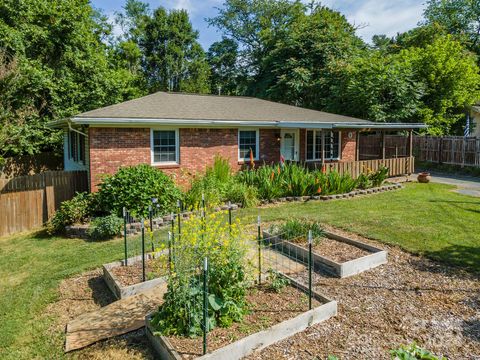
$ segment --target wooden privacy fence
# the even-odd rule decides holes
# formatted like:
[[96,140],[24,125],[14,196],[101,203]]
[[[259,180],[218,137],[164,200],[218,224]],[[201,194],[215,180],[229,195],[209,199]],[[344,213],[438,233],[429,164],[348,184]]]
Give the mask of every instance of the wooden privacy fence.
[[480,138],[472,137],[452,137],[415,136],[413,140],[414,152],[418,160],[464,166],[473,166],[480,167]]
[[62,202],[72,198],[76,192],[88,191],[87,175],[86,171],[74,171],[70,172],[60,171],[51,171],[29,176],[22,176],[9,179],[0,179],[0,236],[8,235],[13,233],[37,228],[43,225],[53,214],[59,207]]
[[373,160],[354,161],[348,162],[342,162],[326,164],[328,169],[331,171],[336,171],[343,175],[344,174],[349,174],[354,178],[358,177],[361,173],[365,173],[367,170],[376,171],[381,167],[384,166],[389,168],[388,176],[392,177],[414,173],[414,157],[404,157],[402,158],[393,158]]
[[[359,138],[359,160],[377,159],[382,158],[382,134],[361,134]],[[388,158],[409,157],[409,140],[408,136],[400,135],[385,135],[385,157]]]

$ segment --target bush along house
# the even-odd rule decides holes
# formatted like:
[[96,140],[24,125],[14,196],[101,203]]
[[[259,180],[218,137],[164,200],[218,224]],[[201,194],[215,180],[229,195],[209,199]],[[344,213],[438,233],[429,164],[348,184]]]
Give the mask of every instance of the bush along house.
[[[95,191],[103,175],[115,173],[121,166],[129,166],[146,163],[174,176],[180,183],[187,181],[189,175],[201,172],[212,163],[216,154],[228,159],[233,169],[238,170],[250,162],[252,152],[256,165],[279,162],[281,158],[287,161],[301,162],[313,167],[323,164],[342,173],[349,172],[355,177],[367,166],[373,170],[383,165],[389,167],[391,177],[413,172],[412,139],[412,130],[426,127],[422,124],[388,123],[378,123],[249,97],[204,95],[159,92],[143,97],[79,114],[71,118],[50,123],[51,127],[64,129],[64,158],[65,170],[87,170],[91,190]],[[386,157],[385,132],[405,133],[404,149],[393,157]],[[377,154],[362,154],[360,133],[375,133],[379,150]]]

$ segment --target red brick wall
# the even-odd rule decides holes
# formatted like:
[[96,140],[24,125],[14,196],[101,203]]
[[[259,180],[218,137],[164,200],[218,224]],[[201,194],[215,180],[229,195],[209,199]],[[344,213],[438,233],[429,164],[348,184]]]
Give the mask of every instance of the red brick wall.
[[90,179],[91,191],[96,191],[97,185],[105,174],[112,174],[116,172],[120,166],[129,166],[144,163],[150,163],[150,130],[141,128],[95,128],[89,127],[90,163]]
[[[91,188],[94,192],[103,175],[115,173],[120,166],[129,166],[144,163],[151,164],[150,135],[150,129],[146,128],[89,128],[90,152],[90,174]],[[155,165],[159,168],[172,175],[180,185],[188,185],[190,179],[194,174],[203,172],[208,165],[212,164],[214,156],[218,154],[224,158],[229,159],[232,169],[239,170],[243,164],[238,161],[238,129],[211,129],[189,128],[179,130],[180,146],[180,165]],[[275,163],[279,161],[280,153],[280,143],[277,139],[278,129],[260,129],[260,148],[259,152],[260,158],[256,165]],[[352,138],[348,138],[349,131],[345,129],[342,133],[342,139],[341,143],[342,151],[341,161],[355,161],[356,141],[355,131],[352,131]],[[300,158],[303,162],[305,158],[305,129],[300,129]]]
[[[120,166],[129,166],[144,163],[151,164],[150,139],[150,129],[146,128],[89,128],[90,152],[90,174],[91,188],[94,192],[103,175],[115,173]],[[203,172],[207,166],[213,164],[213,159],[217,154],[228,159],[233,170],[239,170],[243,164],[238,161],[238,129],[209,129],[189,128],[179,130],[180,146],[180,165],[157,165],[155,166],[172,175],[180,185],[187,185],[191,177],[196,173]],[[276,139],[277,129],[260,129],[259,139],[260,143],[260,158],[257,164],[276,162],[279,160],[279,143]]]
[[[356,131],[344,130],[341,133],[341,153],[342,155],[340,161],[342,162],[355,161],[356,159]],[[351,134],[351,138],[347,137],[350,132]]]

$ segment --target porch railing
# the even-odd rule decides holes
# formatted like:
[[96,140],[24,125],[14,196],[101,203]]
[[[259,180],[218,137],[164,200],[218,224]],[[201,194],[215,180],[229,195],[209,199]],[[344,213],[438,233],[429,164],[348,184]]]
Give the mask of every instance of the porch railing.
[[362,172],[371,171],[376,171],[383,166],[388,167],[389,171],[388,174],[390,177],[410,174],[414,172],[414,157],[403,157],[399,158],[393,158],[370,160],[355,161],[332,163],[326,164],[327,168],[327,171],[336,171],[341,174],[349,174],[354,178],[358,177]]

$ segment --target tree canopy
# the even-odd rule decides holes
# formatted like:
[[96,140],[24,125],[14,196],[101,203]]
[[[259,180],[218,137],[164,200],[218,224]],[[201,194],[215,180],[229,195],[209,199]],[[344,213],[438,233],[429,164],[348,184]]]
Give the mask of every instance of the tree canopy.
[[[158,90],[256,96],[290,104],[378,121],[425,122],[430,125],[428,132],[439,134],[461,133],[466,110],[479,100],[480,8],[477,0],[428,0],[422,23],[416,28],[391,38],[378,33],[369,45],[357,36],[355,27],[342,14],[314,1],[307,4],[299,0],[225,0],[217,15],[206,21],[220,31],[222,38],[204,50],[185,10],[167,10],[161,6],[152,10],[148,4],[138,0],[126,0],[121,12],[116,14],[114,23],[99,10],[93,9],[88,0],[3,0],[0,4],[0,157],[58,149],[61,141],[59,132],[45,127],[47,121],[65,118],[77,113],[141,96]],[[112,33],[115,25],[121,29],[121,35]]]

